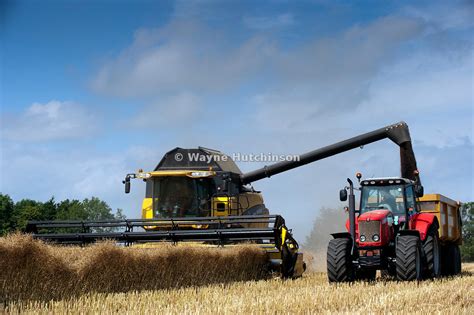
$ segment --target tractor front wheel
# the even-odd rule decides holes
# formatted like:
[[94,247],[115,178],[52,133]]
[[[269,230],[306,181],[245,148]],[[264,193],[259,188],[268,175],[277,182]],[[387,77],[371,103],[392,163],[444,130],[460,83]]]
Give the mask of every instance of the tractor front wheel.
[[351,252],[352,248],[352,240],[348,238],[338,238],[330,240],[327,251],[327,271],[329,282],[349,282],[354,280],[354,270],[352,262],[352,256]]
[[421,251],[420,240],[418,236],[410,235],[401,235],[397,237],[396,248],[396,269],[397,279],[401,281],[422,280],[422,258]]

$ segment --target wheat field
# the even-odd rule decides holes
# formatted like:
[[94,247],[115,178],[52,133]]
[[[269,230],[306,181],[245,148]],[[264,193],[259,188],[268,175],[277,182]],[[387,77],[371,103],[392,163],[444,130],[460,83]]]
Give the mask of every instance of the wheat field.
[[75,247],[53,246],[33,239],[28,235],[15,234],[0,239],[0,303],[30,300],[45,301],[69,298],[95,292],[109,293],[178,288],[267,278],[265,267],[267,263],[266,253],[260,247],[249,245],[235,246],[227,248],[188,246],[175,246],[167,244],[159,244],[152,248],[141,248],[119,247],[110,242],[105,242],[85,247]]
[[[90,291],[58,300],[32,299],[3,302],[3,312],[14,314],[22,313],[41,314],[90,314],[133,313],[146,314],[150,313],[165,314],[240,314],[244,313],[259,314],[274,314],[345,313],[385,313],[404,314],[408,313],[423,314],[441,313],[446,314],[474,314],[474,264],[464,264],[462,276],[429,281],[401,283],[394,281],[377,281],[373,283],[358,282],[353,284],[328,285],[325,273],[312,271],[306,272],[302,278],[294,280],[267,279],[253,280],[249,278],[261,274],[249,273],[244,277],[239,271],[240,277],[230,281],[236,265],[232,264],[213,271],[222,272],[227,275],[213,281],[202,280],[193,286],[182,282],[180,287],[172,286],[138,291],[133,289],[125,292],[108,292]],[[186,262],[190,267],[201,262],[190,259]],[[212,276],[209,272],[202,277]]]

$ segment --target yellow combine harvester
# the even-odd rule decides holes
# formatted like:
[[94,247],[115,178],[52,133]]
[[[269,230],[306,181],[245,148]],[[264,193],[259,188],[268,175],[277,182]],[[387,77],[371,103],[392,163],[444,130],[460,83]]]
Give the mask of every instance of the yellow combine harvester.
[[285,220],[280,215],[270,215],[260,192],[254,190],[250,183],[298,167],[374,142],[387,138],[399,145],[403,163],[410,163],[407,152],[411,151],[410,138],[407,125],[403,122],[391,125],[297,156],[291,161],[283,161],[243,174],[232,159],[221,152],[201,147],[190,149],[176,148],[166,153],[154,170],[145,172],[141,170],[136,173],[127,174],[124,181],[126,194],[130,191],[131,179],[141,179],[146,182],[145,198],[142,203],[142,218],[135,220],[82,222],[74,221],[30,222],[27,229],[38,238],[60,243],[84,244],[107,238],[128,245],[155,242],[190,242],[211,245],[225,246],[240,243],[252,243],[265,249],[268,253],[270,270],[275,271],[287,278],[299,277],[304,271],[303,255],[299,251],[298,244],[285,224]]
[[298,244],[287,227],[283,218],[277,215],[270,215],[264,204],[262,194],[249,186],[242,185],[241,180],[243,174],[232,159],[221,152],[200,147],[196,149],[176,148],[166,154],[153,171],[147,172],[140,170],[136,173],[128,174],[124,181],[126,194],[130,191],[130,179],[141,179],[146,182],[145,197],[142,203],[142,218],[135,220],[92,221],[86,222],[71,221],[29,222],[28,231],[34,233],[36,238],[64,244],[86,244],[101,239],[113,239],[126,245],[152,247],[150,243],[157,242],[190,242],[194,245],[213,246],[227,246],[240,243],[249,243],[262,248],[267,252],[269,260],[269,271],[276,272],[287,279],[301,276],[305,269],[302,253],[298,251]]

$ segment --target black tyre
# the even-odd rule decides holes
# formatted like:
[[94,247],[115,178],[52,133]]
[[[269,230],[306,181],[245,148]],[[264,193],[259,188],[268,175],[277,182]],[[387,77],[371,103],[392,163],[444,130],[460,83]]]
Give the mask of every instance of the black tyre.
[[337,238],[330,241],[328,245],[327,256],[327,271],[329,282],[348,282],[354,280],[354,271],[352,263],[352,257],[351,253],[352,241],[347,238]]
[[453,263],[452,269],[452,273],[453,275],[457,275],[461,273],[461,256],[460,249],[458,245],[451,245],[451,251],[452,255],[451,255]]
[[375,281],[376,275],[376,270],[374,269],[360,269],[356,271],[355,276],[357,280],[366,281]]
[[401,235],[397,237],[396,248],[396,269],[397,279],[402,281],[422,280],[422,259],[420,241],[419,237],[411,235]]
[[441,255],[440,251],[439,234],[437,226],[433,225],[428,231],[427,236],[423,244],[423,248],[426,266],[425,272],[426,278],[438,278],[441,274]]
[[444,259],[443,271],[443,275],[450,276],[456,275],[460,273],[461,271],[461,259],[460,250],[458,245],[450,244],[449,244],[444,247],[443,255]]
[[442,245],[441,248],[441,260],[442,262],[441,267],[442,275],[445,276],[450,276],[452,273],[452,259],[450,256],[450,246],[449,244],[447,245]]

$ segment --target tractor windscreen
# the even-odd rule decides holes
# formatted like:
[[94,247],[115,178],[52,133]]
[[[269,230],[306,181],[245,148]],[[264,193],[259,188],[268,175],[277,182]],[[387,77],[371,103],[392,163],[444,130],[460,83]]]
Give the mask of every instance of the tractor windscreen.
[[167,177],[160,177],[147,180],[147,191],[151,193],[153,200],[154,217],[161,218],[184,217],[188,216],[193,217],[208,216],[210,211],[210,202],[211,196],[215,193],[212,179],[206,178],[191,178],[184,176],[171,176]]
[[361,193],[361,203],[360,212],[362,213],[367,212],[373,210],[382,209],[386,209],[391,211],[395,215],[401,216],[405,215],[405,205],[404,194],[402,185],[390,185],[388,186],[363,186]]

